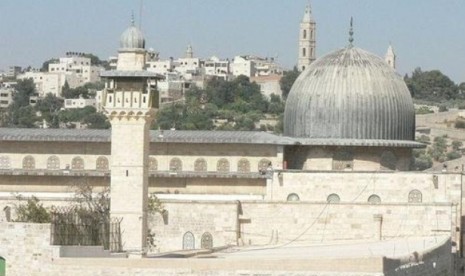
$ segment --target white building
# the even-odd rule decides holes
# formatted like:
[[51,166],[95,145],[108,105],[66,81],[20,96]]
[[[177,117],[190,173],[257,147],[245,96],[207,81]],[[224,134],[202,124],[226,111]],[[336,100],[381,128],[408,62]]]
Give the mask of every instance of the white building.
[[87,106],[91,106],[96,107],[96,99],[89,99],[80,98],[76,99],[65,99],[64,104],[64,108],[66,109],[70,109],[83,108]]
[[14,82],[6,82],[0,84],[0,108],[5,108],[9,106],[12,102],[13,101],[12,98],[14,91],[14,84],[17,84]]
[[42,72],[35,70],[26,72],[17,76],[18,79],[27,79],[31,78],[34,82],[39,97],[43,97],[50,93],[61,98],[62,88],[67,82],[70,88],[75,88],[91,82],[96,82],[100,80],[99,74],[103,67],[91,65],[91,59],[87,57],[82,56],[82,54],[68,53],[66,57],[59,58],[58,63],[49,63],[48,72]]
[[230,67],[230,61],[226,59],[227,60],[222,60],[215,56],[214,56],[209,59],[204,61],[204,74],[207,76],[214,76],[226,79],[228,79],[230,74],[231,74]]
[[231,70],[233,75],[236,76],[244,75],[245,76],[250,77],[255,75],[255,62],[248,57],[250,56],[235,56],[231,65]]
[[87,57],[82,56],[82,54],[71,53],[67,53],[67,56],[59,58],[59,63],[53,63],[49,64],[48,72],[53,73],[58,73],[67,75],[68,83],[71,88],[73,88],[84,85],[86,83],[92,82],[96,82],[100,80],[99,75],[100,71],[104,68],[97,66],[91,65],[91,59]]
[[17,78],[21,80],[28,79],[32,79],[35,85],[36,91],[39,97],[44,97],[50,93],[56,96],[61,96],[62,87],[65,83],[66,79],[65,75],[61,74],[35,71],[29,71],[17,76]]

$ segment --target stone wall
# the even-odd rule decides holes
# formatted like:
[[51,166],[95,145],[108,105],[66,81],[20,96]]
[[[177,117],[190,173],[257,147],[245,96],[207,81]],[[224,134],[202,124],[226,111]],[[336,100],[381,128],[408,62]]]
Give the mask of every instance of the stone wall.
[[[325,171],[342,170],[341,168],[337,169],[333,161],[337,159],[336,155],[345,152],[351,161],[349,166],[344,166],[344,170],[355,171],[368,171],[391,170],[405,171],[409,170],[411,161],[411,150],[403,148],[366,147],[336,147],[328,146],[324,147],[320,146],[288,146],[286,150],[284,159],[288,169],[320,171]],[[389,153],[393,155],[392,167],[388,168],[383,166],[382,158],[384,153]]]
[[306,171],[281,171],[274,173],[273,179],[268,181],[267,186],[267,195],[266,199],[274,201],[283,201],[287,200],[287,196],[292,193],[298,194],[301,201],[325,202],[330,194],[337,194],[340,198],[341,202],[367,202],[369,196],[375,194],[379,196],[382,202],[397,203],[409,203],[409,193],[413,190],[418,190],[422,193],[421,202],[425,203],[442,202],[450,202],[461,206],[462,198],[462,175],[458,173],[447,173],[443,174],[420,172],[328,172],[320,171],[316,172]]
[[238,207],[236,202],[217,202],[213,201],[207,202],[185,201],[186,202],[164,201],[163,206],[166,211],[166,215],[156,214],[149,215],[149,226],[152,233],[155,233],[155,242],[156,246],[153,250],[158,252],[183,250],[183,240],[185,233],[191,232],[194,238],[194,249],[201,249],[202,236],[206,233],[210,233],[213,239],[213,246],[216,247],[228,245],[234,245],[237,243],[238,211]]
[[0,249],[0,255],[6,260],[6,275],[32,275],[31,271],[41,271],[43,267],[47,267],[51,259],[52,253],[52,248],[50,245],[50,224],[7,223],[0,223],[0,238],[1,242]]
[[354,203],[324,204],[299,202],[289,203],[243,202],[241,204],[243,213],[240,218],[241,236],[240,243],[255,245],[279,244],[288,243],[299,244],[318,243],[332,241],[357,240],[368,240],[392,239],[403,237],[445,235],[455,234],[452,228],[451,219],[453,212],[453,207],[449,204],[418,204],[414,205],[402,204],[380,204]]
[[447,275],[453,275],[454,273],[453,256],[450,251],[451,245],[450,239],[446,239],[444,243],[433,249],[423,252],[415,252],[410,255],[403,258],[396,259],[384,258],[384,276],[396,276],[413,275],[424,276]]

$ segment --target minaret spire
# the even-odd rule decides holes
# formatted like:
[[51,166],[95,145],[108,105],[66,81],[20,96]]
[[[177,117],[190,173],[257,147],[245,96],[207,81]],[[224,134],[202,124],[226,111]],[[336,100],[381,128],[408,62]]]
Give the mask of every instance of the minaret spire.
[[350,21],[349,36],[349,47],[353,47],[353,40],[354,42],[353,33],[354,35],[353,26],[353,17],[351,17]]
[[134,10],[133,12],[132,10],[131,17],[131,26],[135,26],[135,25]]
[[385,56],[385,60],[388,65],[395,70],[396,68],[396,55],[392,46],[391,42],[390,42],[386,53]]

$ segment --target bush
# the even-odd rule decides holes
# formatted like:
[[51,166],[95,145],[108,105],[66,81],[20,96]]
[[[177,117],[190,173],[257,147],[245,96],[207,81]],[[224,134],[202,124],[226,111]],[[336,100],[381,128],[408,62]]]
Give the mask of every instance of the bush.
[[424,155],[420,155],[417,159],[416,157],[414,161],[414,166],[415,170],[422,171],[432,167],[433,162],[431,157],[427,155],[423,154]]
[[446,156],[447,158],[447,160],[452,160],[457,159],[462,157],[462,154],[458,151],[450,151],[452,152],[448,152]]
[[[39,204],[39,199],[33,196],[27,199],[26,203],[20,203],[15,206],[15,209],[17,217],[14,221],[19,222],[42,223],[49,223],[51,219],[49,211],[40,203]],[[20,201],[23,200],[21,196],[19,196],[16,198]]]
[[417,137],[417,141],[422,143],[429,144],[431,140],[429,136],[425,135],[421,135],[418,139]]
[[439,112],[443,112],[448,111],[448,109],[446,105],[439,105]]
[[430,107],[424,106],[419,107],[421,108],[415,109],[415,114],[425,114],[434,113],[434,111],[429,108]]
[[455,150],[459,150],[463,145],[464,144],[460,141],[458,141],[454,140],[453,142],[452,140],[452,148]]
[[461,129],[465,128],[465,120],[460,119],[456,119],[455,124],[455,128],[461,128]]

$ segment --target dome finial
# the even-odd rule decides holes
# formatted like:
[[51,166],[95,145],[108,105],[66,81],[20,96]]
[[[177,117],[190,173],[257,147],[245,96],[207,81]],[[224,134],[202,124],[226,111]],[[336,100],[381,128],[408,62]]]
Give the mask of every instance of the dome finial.
[[353,17],[351,17],[350,22],[349,37],[349,47],[352,47],[353,45],[354,38],[353,37],[354,32],[353,29]]
[[131,18],[131,25],[134,26],[135,26],[134,12],[132,9]]

